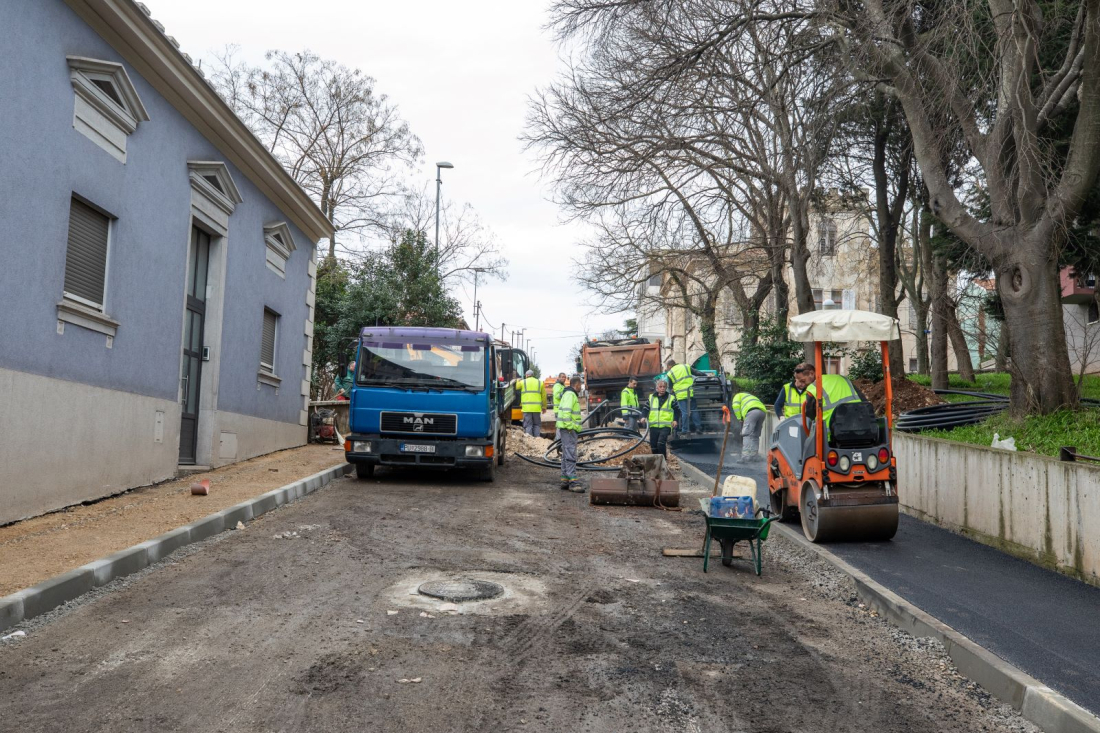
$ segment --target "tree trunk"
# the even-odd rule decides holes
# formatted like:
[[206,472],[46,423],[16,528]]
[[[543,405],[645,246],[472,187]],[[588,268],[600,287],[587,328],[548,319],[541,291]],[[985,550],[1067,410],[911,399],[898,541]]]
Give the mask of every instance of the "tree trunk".
[[[878,261],[879,290],[882,314],[897,319],[898,313],[896,296],[898,281],[896,258],[896,244],[903,213],[903,205],[907,197],[909,176],[908,157],[898,172],[897,191],[894,201],[890,197],[890,181],[887,169],[887,147],[891,136],[895,101],[886,102],[881,95],[876,95],[878,105],[883,109],[883,118],[876,118],[872,167],[875,181],[876,214],[879,234]],[[889,343],[891,374],[901,375],[905,373],[902,341],[898,339]]]
[[721,364],[721,357],[717,342],[716,319],[717,292],[709,295],[703,305],[702,313],[700,315],[700,334],[703,346],[710,359],[712,369],[717,369]]
[[931,369],[933,389],[947,389],[949,384],[948,371],[948,332],[946,311],[951,305],[946,294],[947,275],[945,257],[936,254],[933,258],[931,297]]
[[917,373],[922,374],[929,374],[929,354],[928,321],[929,309],[922,304],[919,306],[915,306],[917,318],[916,329],[916,341]]
[[948,303],[945,309],[944,315],[946,319],[947,334],[956,357],[958,372],[961,379],[966,382],[974,383],[974,369],[971,358],[968,344],[957,317],[957,305]]
[[1062,408],[1076,405],[1075,390],[1065,334],[1057,262],[1047,245],[1033,246],[1022,242],[1013,249],[1010,260],[997,268],[997,286],[1003,305],[1007,330],[1011,341],[1012,358],[1009,365],[1011,380],[1010,408],[1014,415],[1033,413],[1048,414]]
[[995,360],[995,369],[999,372],[1005,372],[1008,368],[1008,360],[1010,353],[1010,343],[1007,329],[1002,321],[998,321],[998,325],[997,348]]
[[[786,247],[785,236],[781,235],[773,241],[769,254],[772,285],[775,299],[775,319],[778,323],[787,324],[789,312],[789,287],[786,280]],[[759,323],[759,316],[755,314],[756,322]]]

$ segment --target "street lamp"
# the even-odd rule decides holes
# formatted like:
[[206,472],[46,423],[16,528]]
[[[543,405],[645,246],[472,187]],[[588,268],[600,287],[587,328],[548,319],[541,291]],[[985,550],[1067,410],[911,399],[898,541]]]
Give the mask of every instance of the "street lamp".
[[445,161],[441,161],[436,163],[437,173],[437,187],[436,204],[435,227],[435,248],[437,275],[438,278],[440,271],[440,263],[439,258],[440,254],[439,245],[440,219],[440,200],[442,180],[441,179],[441,169],[454,169],[453,164]]

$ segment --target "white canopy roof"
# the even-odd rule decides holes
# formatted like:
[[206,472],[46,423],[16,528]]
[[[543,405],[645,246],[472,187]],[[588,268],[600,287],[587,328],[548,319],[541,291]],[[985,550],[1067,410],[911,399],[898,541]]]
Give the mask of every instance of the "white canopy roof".
[[801,342],[816,341],[848,342],[857,341],[888,341],[900,338],[900,331],[897,319],[873,312],[857,310],[823,310],[794,316],[790,319],[789,334],[792,340]]

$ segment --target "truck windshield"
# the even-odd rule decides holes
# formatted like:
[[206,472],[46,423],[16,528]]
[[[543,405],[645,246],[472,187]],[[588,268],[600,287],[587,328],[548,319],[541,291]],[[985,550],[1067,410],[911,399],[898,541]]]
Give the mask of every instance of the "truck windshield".
[[485,346],[468,343],[420,343],[408,341],[362,341],[357,372],[357,383],[361,385],[411,387],[479,391],[485,387]]

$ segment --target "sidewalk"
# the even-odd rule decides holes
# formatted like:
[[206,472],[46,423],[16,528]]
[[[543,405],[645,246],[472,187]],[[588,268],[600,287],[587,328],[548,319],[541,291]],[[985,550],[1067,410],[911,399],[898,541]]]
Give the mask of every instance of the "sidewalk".
[[[141,488],[93,504],[76,506],[0,528],[0,597],[4,596],[98,559],[335,465],[343,460],[342,448],[331,445],[308,445],[263,456],[181,479]],[[211,487],[209,496],[191,496],[191,482],[209,478]]]
[[[1100,602],[1100,589],[1008,555],[938,527],[903,515],[895,539],[885,543],[833,543],[822,546],[881,584],[1015,666],[1095,714],[1100,714],[1100,623],[1096,623]],[[767,486],[763,462],[750,467],[726,463],[722,475],[745,475],[757,481],[759,501],[767,502]],[[714,477],[718,455],[711,453],[681,453],[682,458]]]

